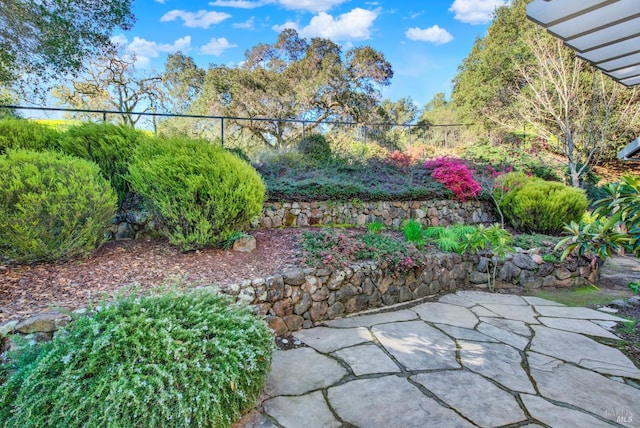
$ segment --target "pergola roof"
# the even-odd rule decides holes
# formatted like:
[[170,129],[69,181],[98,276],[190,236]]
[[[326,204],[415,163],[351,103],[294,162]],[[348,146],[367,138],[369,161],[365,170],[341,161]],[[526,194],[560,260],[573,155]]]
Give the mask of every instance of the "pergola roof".
[[535,0],[527,5],[528,18],[547,29],[553,35],[563,40],[565,44],[576,51],[576,55],[590,62],[617,81],[627,86],[640,85],[640,0]]

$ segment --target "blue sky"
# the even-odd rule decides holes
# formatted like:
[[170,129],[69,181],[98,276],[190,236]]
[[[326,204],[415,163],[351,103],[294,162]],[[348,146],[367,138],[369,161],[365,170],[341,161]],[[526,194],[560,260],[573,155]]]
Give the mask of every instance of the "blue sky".
[[194,0],[190,1],[168,0],[136,0],[133,8],[138,22],[130,32],[114,34],[114,40],[136,55],[138,68],[162,70],[167,54],[180,50],[193,58],[202,68],[212,64],[236,65],[242,61],[246,50],[258,43],[274,43],[280,30],[289,27],[296,28],[304,37],[324,37],[342,45],[345,51],[352,46],[369,45],[382,52],[393,67],[394,77],[390,86],[383,89],[383,96],[394,100],[410,95],[418,105],[426,104],[437,92],[445,92],[448,98],[451,91],[451,80],[455,75],[458,66],[470,51],[476,37],[485,34],[493,12],[505,0],[395,0]]

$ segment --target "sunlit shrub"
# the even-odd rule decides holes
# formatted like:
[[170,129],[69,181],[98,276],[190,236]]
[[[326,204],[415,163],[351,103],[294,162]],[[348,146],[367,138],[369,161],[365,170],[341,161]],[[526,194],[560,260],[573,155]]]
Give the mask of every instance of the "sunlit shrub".
[[444,157],[434,160],[427,161],[424,166],[432,171],[432,177],[437,181],[442,184],[453,193],[455,198],[463,202],[475,197],[481,193],[481,186],[473,179],[473,173],[462,160],[458,159]]

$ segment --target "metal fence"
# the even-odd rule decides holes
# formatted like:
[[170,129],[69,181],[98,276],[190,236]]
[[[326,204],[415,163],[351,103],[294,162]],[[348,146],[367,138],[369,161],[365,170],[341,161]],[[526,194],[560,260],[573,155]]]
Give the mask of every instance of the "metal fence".
[[381,123],[360,123],[345,121],[319,121],[299,119],[253,117],[240,117],[149,112],[128,112],[108,110],[8,105],[0,105],[0,109],[16,111],[33,111],[43,119],[62,114],[65,119],[76,119],[88,121],[105,121],[134,124],[136,127],[164,135],[179,134],[219,141],[223,146],[245,148],[249,146],[263,148],[284,148],[314,133],[319,133],[339,146],[341,141],[356,142],[367,146],[376,145],[388,150],[398,150],[403,151],[416,146],[424,146],[438,148],[454,147],[470,139],[469,124]]

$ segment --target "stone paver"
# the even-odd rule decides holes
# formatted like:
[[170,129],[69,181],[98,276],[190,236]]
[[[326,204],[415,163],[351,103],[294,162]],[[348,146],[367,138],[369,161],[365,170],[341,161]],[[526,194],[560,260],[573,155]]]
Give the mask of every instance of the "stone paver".
[[551,328],[594,336],[615,339],[619,339],[619,337],[597,324],[591,321],[578,319],[557,318],[545,317],[539,317],[538,320],[544,325]]
[[566,318],[570,318],[590,320],[602,320],[618,322],[628,322],[628,320],[599,311],[587,308],[577,307],[540,306],[536,306],[536,310],[540,315],[548,317]]
[[333,355],[342,360],[349,365],[356,376],[360,376],[370,374],[400,372],[400,369],[386,353],[378,346],[371,344],[362,344],[364,345],[354,346],[336,351]]
[[463,340],[485,342],[497,342],[497,339],[490,337],[479,332],[475,330],[468,329],[454,326],[439,324],[434,324],[437,328],[443,331],[448,335],[452,337],[457,340]]
[[540,305],[541,306],[567,306],[560,303],[537,297],[531,296],[523,296],[521,297],[531,305],[536,306]]
[[339,349],[371,341],[373,339],[369,330],[363,327],[359,327],[346,329],[335,329],[324,327],[318,327],[313,329],[301,330],[295,333],[294,336],[306,344],[320,352],[325,353],[329,353]]
[[514,396],[496,386],[481,376],[468,372],[456,370],[457,371],[444,371],[422,374],[412,377],[413,380],[421,384],[427,389],[471,421],[483,427],[494,427],[523,421],[527,419],[526,415],[518,405]]
[[620,350],[596,342],[592,337],[615,338],[610,329],[623,320],[618,317],[590,309],[563,306],[540,298],[471,291],[462,291],[408,309],[350,317],[326,322],[325,326],[296,332],[295,336],[309,347],[275,352],[262,407],[243,418],[236,428],[301,427],[455,427],[516,425],[522,427],[595,427],[618,426],[640,427],[640,371]]
[[508,345],[500,343],[480,343],[459,341],[461,362],[463,366],[473,371],[497,382],[513,391],[535,393],[535,390],[522,366],[522,357],[518,351],[512,347]]
[[456,368],[460,367],[455,358],[456,343],[443,333],[421,321],[409,321],[400,323],[377,325],[372,328],[373,333],[383,346],[405,367],[409,370],[426,370]]
[[520,350],[524,350],[529,343],[528,338],[511,332],[488,323],[480,323],[477,328],[478,331],[495,339],[502,342],[512,346]]
[[640,390],[620,383],[588,370],[575,367],[568,364],[563,363],[551,371],[545,371],[531,368],[531,374],[537,384],[538,390],[542,397],[572,405],[598,416],[615,421],[618,415],[631,415],[631,421],[622,425],[640,427],[640,417],[638,411],[640,400]]
[[475,314],[465,307],[442,303],[429,302],[417,306],[411,309],[415,312],[425,321],[436,323],[445,324],[459,327],[472,329],[478,324],[478,319]]
[[427,397],[415,386],[409,383],[406,379],[393,376],[388,376],[375,379],[357,380],[328,389],[328,397],[336,412],[344,421],[356,426],[366,428],[409,427],[422,428],[426,426],[441,427],[470,427],[474,426],[459,416],[453,411],[444,407],[431,398]]
[[602,428],[613,427],[608,423],[582,412],[563,407],[557,406],[544,399],[537,396],[526,394],[522,394],[520,397],[532,417],[552,427],[556,427],[567,426],[569,423],[577,427]]
[[276,419],[279,424],[286,428],[293,428],[301,426],[301,421],[304,421],[304,426],[310,428],[339,428],[342,424],[334,417],[326,403],[321,391],[317,391],[312,393],[300,396],[277,396],[263,403],[265,413]]
[[531,344],[531,351],[550,356],[567,362],[571,362],[604,374],[623,376],[631,378],[640,379],[640,370],[619,350],[599,343],[580,334],[562,331],[542,326],[534,326],[535,335]]
[[380,313],[376,314],[355,316],[328,321],[323,324],[329,327],[343,328],[362,327],[368,327],[379,324],[404,321],[414,320],[418,318],[417,314],[410,310],[400,310],[400,311]]
[[[310,348],[300,348],[287,351],[276,351],[273,356],[272,369],[267,382],[268,392],[272,395],[297,395],[329,386],[335,383],[348,374],[346,369],[333,359],[322,355]],[[313,370],[308,369],[313,366]]]
[[535,318],[535,314],[531,306],[526,306],[502,304],[483,304],[482,306],[494,313],[504,318],[520,321],[530,324],[539,324],[538,320]]

